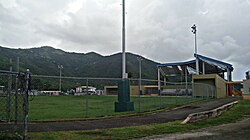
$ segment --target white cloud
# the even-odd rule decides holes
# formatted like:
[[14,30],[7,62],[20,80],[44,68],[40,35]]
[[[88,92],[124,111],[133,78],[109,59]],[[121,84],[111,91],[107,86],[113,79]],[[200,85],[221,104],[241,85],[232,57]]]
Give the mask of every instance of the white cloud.
[[247,4],[250,5],[250,0],[246,0]]
[[[159,0],[155,1],[149,0],[136,0],[138,1],[126,0],[127,22],[127,50],[131,52],[137,53],[159,62],[164,62],[183,61],[193,58],[194,46],[194,38],[190,27],[195,23],[198,28],[197,36],[198,38],[198,50],[201,54],[222,60],[234,64],[236,79],[242,79],[243,70],[250,69],[248,60],[250,57],[250,42],[249,38],[250,34],[250,15],[249,0],[222,0],[218,1],[204,0],[184,0],[180,1],[174,0]],[[121,5],[122,1],[112,0],[52,0],[33,1],[27,0],[8,0],[0,0],[0,32],[0,44],[9,47],[28,47],[45,45],[49,45],[69,51],[80,52],[94,51],[106,55],[121,51]]]
[[82,7],[86,0],[76,0],[68,4],[67,8],[68,6],[68,9],[66,11],[70,13],[76,14]]

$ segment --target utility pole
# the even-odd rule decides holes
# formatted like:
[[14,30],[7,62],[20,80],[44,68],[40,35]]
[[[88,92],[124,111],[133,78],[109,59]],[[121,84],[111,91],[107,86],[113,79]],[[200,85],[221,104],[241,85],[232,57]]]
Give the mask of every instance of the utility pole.
[[197,46],[197,26],[195,24],[191,27],[192,31],[192,32],[195,36],[195,41],[194,39],[195,43],[194,41],[195,45],[195,50],[196,64],[196,74],[199,75],[199,62],[198,58],[197,54],[198,56],[197,51],[198,53]]

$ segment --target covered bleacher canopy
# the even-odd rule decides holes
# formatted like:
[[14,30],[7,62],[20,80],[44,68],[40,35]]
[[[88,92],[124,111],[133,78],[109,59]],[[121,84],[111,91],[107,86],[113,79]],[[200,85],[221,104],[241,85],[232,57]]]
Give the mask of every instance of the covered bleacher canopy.
[[[198,54],[194,54],[194,57],[198,59],[199,65],[199,74],[217,74],[223,78],[225,79],[224,74],[226,71],[227,75],[227,80],[230,81],[231,81],[232,77],[231,72],[233,71],[233,67],[231,64],[223,62],[222,61],[211,58]],[[157,65],[158,68],[162,75],[167,76],[184,75],[195,74],[196,72],[196,61],[194,58],[194,60],[182,62],[170,63],[166,63]]]

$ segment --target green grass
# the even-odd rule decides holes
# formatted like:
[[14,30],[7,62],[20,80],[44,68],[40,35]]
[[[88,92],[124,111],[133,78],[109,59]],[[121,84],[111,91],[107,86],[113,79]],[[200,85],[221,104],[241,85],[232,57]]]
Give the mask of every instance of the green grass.
[[[135,111],[133,112],[118,113],[114,112],[114,104],[117,100],[117,96],[88,96],[88,114],[86,114],[86,100],[85,96],[37,96],[29,102],[29,120],[37,120],[41,121],[60,119],[85,118],[85,117],[92,118],[110,116],[115,115],[138,113],[138,97],[131,97],[131,99],[135,105]],[[162,97],[162,100],[158,97],[141,97],[141,112],[150,111],[162,108],[169,108],[189,103],[198,100],[197,98],[185,97],[179,97],[178,99],[173,97]]]
[[[184,132],[196,129],[228,123],[234,122],[238,120],[244,119],[245,117],[250,115],[250,101],[242,100],[244,101],[241,101],[235,106],[227,112],[225,112],[222,116],[212,119],[194,123],[192,124],[180,124],[181,121],[178,121],[167,123],[151,125],[131,127],[101,130],[85,131],[79,131],[57,132],[35,133],[29,133],[29,139],[39,140],[48,139],[66,139],[64,140],[71,139],[95,139],[93,140],[100,139],[129,139],[138,138],[155,135],[172,133],[179,132]],[[16,137],[10,134],[1,132],[3,133],[0,133],[0,139],[18,139],[18,137]]]
[[224,113],[219,117],[194,123],[190,124],[181,124],[180,125],[181,121],[178,121],[160,124],[141,126],[130,127],[122,128],[118,128],[102,130],[84,131],[77,131],[61,132],[57,132],[35,133],[29,133],[29,139],[33,140],[45,140],[49,139],[51,140],[62,139],[66,140],[71,139],[91,139],[95,140],[100,139],[131,139],[138,138],[155,135],[172,133],[179,132],[184,132],[192,130],[197,129],[228,123],[234,122],[238,120],[240,120],[244,118],[244,116],[250,115],[250,101],[249,101],[244,100],[239,102],[239,104],[238,104],[228,111]]
[[14,133],[1,132],[0,130],[0,140],[22,140],[22,138],[18,135]]

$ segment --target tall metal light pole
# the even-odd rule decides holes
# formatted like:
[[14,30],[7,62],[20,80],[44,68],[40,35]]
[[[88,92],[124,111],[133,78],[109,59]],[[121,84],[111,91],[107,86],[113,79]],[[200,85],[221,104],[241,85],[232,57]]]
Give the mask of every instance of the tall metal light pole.
[[122,20],[122,80],[118,82],[118,102],[115,102],[115,112],[133,111],[134,111],[134,103],[130,101],[130,82],[128,78],[128,74],[126,72],[126,61],[125,44],[125,0],[122,0]]
[[62,88],[61,83],[61,72],[63,68],[63,65],[58,65],[58,68],[60,72],[60,76],[59,85],[59,90],[61,94],[61,86]]
[[122,23],[122,77],[123,79],[128,78],[126,71],[126,59],[125,44],[126,46],[125,41],[125,0],[123,0],[122,9],[122,16],[123,14]]
[[142,95],[141,82],[142,75],[141,72],[141,65],[143,58],[141,57],[137,57],[137,59],[139,63],[139,87],[138,98],[139,96],[138,101],[138,110],[140,113],[140,107],[141,109],[140,104],[141,104],[140,101],[140,95]]
[[197,34],[197,28],[195,24],[191,27],[192,31],[192,32],[195,36],[195,49],[196,63],[196,74],[199,75],[199,63],[197,53],[197,36],[196,38]]
[[142,76],[141,71],[141,65],[143,58],[141,57],[137,57],[137,59],[139,63],[139,87],[140,85],[139,89],[141,92],[141,76],[142,78],[141,74]]

